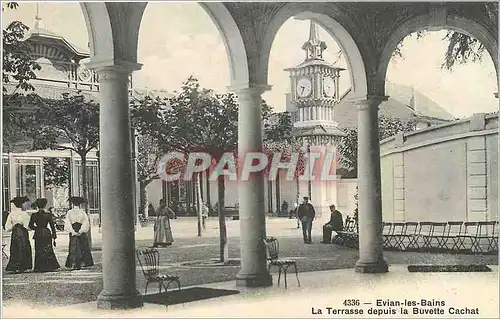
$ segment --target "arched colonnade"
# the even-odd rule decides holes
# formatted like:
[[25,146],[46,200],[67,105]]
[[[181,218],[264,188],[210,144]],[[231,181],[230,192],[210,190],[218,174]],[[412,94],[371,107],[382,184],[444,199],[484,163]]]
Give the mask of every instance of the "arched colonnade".
[[[218,28],[226,46],[231,78],[230,89],[239,95],[238,151],[243,154],[248,150],[262,148],[260,108],[261,95],[270,88],[267,71],[272,43],[281,25],[292,16],[303,19],[314,19],[337,40],[346,57],[352,86],[350,97],[354,107],[358,107],[358,141],[359,229],[360,236],[359,259],[355,268],[358,272],[375,273],[388,272],[388,267],[383,258],[382,235],[380,156],[378,134],[378,105],[385,100],[384,82],[388,64],[396,45],[407,35],[418,30],[431,27],[447,27],[467,33],[482,41],[493,58],[496,69],[498,60],[497,24],[482,7],[484,3],[468,4],[390,3],[229,3],[205,2],[200,4],[210,16]],[[121,2],[82,2],[81,6],[88,29],[92,56],[87,66],[98,72],[100,85],[100,153],[102,221],[103,290],[98,298],[98,308],[130,308],[143,306],[136,287],[135,243],[129,109],[128,104],[128,78],[131,73],[142,68],[137,59],[137,48],[140,25],[147,3]],[[241,269],[236,278],[238,285],[260,287],[272,285],[272,279],[266,268],[266,251],[261,239],[266,236],[263,177],[239,182]]]

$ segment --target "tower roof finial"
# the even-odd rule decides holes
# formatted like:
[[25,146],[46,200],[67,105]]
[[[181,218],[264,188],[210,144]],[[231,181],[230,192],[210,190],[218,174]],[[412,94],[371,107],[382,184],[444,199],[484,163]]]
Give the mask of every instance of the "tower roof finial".
[[314,59],[318,59],[323,60],[323,52],[327,47],[326,43],[320,40],[318,33],[316,21],[312,20],[310,22],[309,39],[303,44],[302,49],[306,51],[306,60]]
[[313,19],[310,22],[310,26],[309,39],[308,41],[312,44],[316,44],[320,42],[317,30],[317,26]]
[[36,13],[35,18],[34,29],[39,29],[41,23],[40,23],[42,19],[40,18],[39,9],[39,2],[36,2]]

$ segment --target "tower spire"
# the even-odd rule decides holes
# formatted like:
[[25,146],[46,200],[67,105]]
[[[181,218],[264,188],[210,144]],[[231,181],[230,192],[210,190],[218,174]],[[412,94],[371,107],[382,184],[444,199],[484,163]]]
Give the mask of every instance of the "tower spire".
[[35,18],[34,29],[39,29],[40,27],[41,22],[40,24],[40,22],[41,20],[39,12],[39,2],[36,2],[36,13]]
[[317,59],[323,60],[323,52],[327,47],[326,43],[320,40],[318,34],[317,25],[313,19],[310,22],[309,39],[303,44],[302,48],[306,53],[306,60]]

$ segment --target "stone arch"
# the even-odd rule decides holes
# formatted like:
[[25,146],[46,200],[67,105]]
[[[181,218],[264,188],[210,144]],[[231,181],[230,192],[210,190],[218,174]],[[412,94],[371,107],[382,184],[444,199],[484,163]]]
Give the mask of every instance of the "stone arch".
[[450,29],[470,36],[478,40],[483,44],[490,55],[493,61],[496,73],[498,79],[498,44],[497,40],[485,27],[471,19],[457,16],[448,15],[444,12],[441,14],[437,13],[421,15],[413,18],[400,25],[392,34],[385,45],[378,68],[377,77],[377,85],[385,91],[385,79],[389,63],[393,53],[397,46],[404,38],[412,33],[424,30],[433,30]]
[[221,2],[200,2],[199,4],[209,16],[219,31],[225,46],[230,69],[231,85],[234,86],[238,86],[247,85],[249,81],[248,72],[248,64],[246,51],[240,31],[231,14]]
[[[147,3],[128,4],[119,9],[106,6],[104,2],[82,2],[81,6],[88,30],[91,53],[95,60],[109,60],[116,59],[129,62],[137,62],[137,42],[140,25]],[[222,3],[212,2],[201,2],[201,6],[210,17],[220,32],[224,42],[229,62],[232,85],[247,85],[249,81],[248,63],[246,51],[241,34],[232,16]],[[121,23],[120,19],[124,15],[128,16],[127,24]]]
[[351,96],[353,99],[366,98],[368,90],[367,87],[367,80],[364,62],[358,46],[352,37],[344,27],[337,21],[322,12],[321,8],[314,4],[308,4],[301,6],[294,3],[286,3],[274,16],[269,24],[260,49],[260,61],[262,62],[258,71],[258,77],[262,83],[267,83],[268,77],[268,67],[271,48],[278,31],[285,22],[291,17],[295,16],[301,19],[313,19],[332,36],[345,54],[346,59],[351,82]]
[[114,40],[112,31],[110,18],[106,6],[104,2],[80,2],[81,9],[86,23],[89,39],[90,52],[91,56],[99,56],[111,58],[114,56]]
[[200,2],[199,5],[205,10],[217,27],[223,39],[223,42],[225,46],[230,69],[231,81],[231,86],[246,86],[249,82],[249,72],[247,54],[241,33],[235,21],[230,13],[222,3],[218,2]]

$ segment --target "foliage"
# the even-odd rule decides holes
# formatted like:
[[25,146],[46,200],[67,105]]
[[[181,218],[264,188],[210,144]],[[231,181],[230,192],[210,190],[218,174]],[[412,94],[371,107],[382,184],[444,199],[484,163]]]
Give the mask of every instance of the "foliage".
[[[10,151],[12,147],[15,143],[26,139],[25,123],[23,114],[21,115],[24,97],[23,95],[34,90],[34,86],[29,81],[36,78],[35,70],[40,70],[40,65],[33,61],[31,54],[31,48],[29,44],[24,41],[25,35],[29,29],[26,25],[19,21],[12,21],[2,32],[3,54],[2,79],[4,85],[2,88],[3,100],[2,113],[3,123],[3,143],[4,151]],[[9,9],[17,9],[18,4],[14,2],[7,2],[2,11],[7,7]],[[12,83],[16,89],[8,91],[6,83]]]
[[286,112],[275,113],[276,121],[269,123],[265,129],[265,137],[263,145],[263,150],[268,158],[268,165],[265,170],[266,175],[269,172],[273,157],[275,153],[281,153],[281,162],[290,162],[292,154],[298,154],[298,159],[294,177],[297,177],[303,174],[306,163],[306,153],[301,149],[301,144],[296,141],[293,136],[293,125],[290,113]]
[[[486,51],[484,45],[478,40],[467,35],[457,31],[449,30],[443,40],[447,42],[447,47],[444,56],[444,60],[441,66],[443,69],[452,70],[455,65],[460,64],[465,64],[469,62],[477,62],[481,61]],[[494,2],[484,2],[484,8],[489,19],[496,25],[498,21],[498,3]],[[404,58],[402,52],[404,39],[397,46],[393,53],[393,57],[400,57]],[[417,40],[423,38],[427,32],[419,30],[416,34]],[[485,12],[475,12],[475,14],[481,15]]]
[[[393,53],[393,57],[396,57],[404,59],[405,58],[403,52],[403,41],[407,39],[408,38],[406,37],[401,41],[399,42],[395,49]],[[421,39],[428,33],[424,30],[420,30],[413,34],[410,34],[408,37],[415,36],[417,40]]]
[[409,132],[415,130],[415,124],[413,120],[408,120],[410,121],[405,122],[398,118],[388,117],[381,115],[379,117],[379,137],[380,141],[393,136],[401,132]]
[[484,45],[478,40],[467,35],[460,33],[452,31],[448,31],[444,39],[448,40],[448,45],[447,50],[445,54],[445,60],[442,64],[442,68],[450,70],[457,64],[465,64],[470,61],[475,62],[481,61],[484,55],[485,49]]
[[137,159],[137,174],[138,180],[141,184],[148,185],[152,181],[159,178],[156,171],[157,165],[162,155],[158,150],[158,146],[156,142],[148,135],[138,135],[137,140],[136,161]]
[[44,185],[49,189],[60,187],[67,187],[69,184],[70,176],[69,159],[65,158],[57,158],[47,157],[43,159],[44,175]]
[[357,173],[358,144],[358,134],[357,129],[352,128],[348,128],[343,131],[346,135],[342,137],[341,142],[338,147],[341,155],[340,158],[340,162],[343,166],[349,170],[349,173],[345,174],[344,177],[356,177]]
[[148,95],[140,95],[134,97],[130,102],[131,122],[132,126],[136,132],[137,136],[137,148],[136,152],[137,168],[137,173],[138,181],[145,187],[152,181],[158,178],[156,171],[157,164],[162,155],[158,141],[150,133],[160,129],[161,122],[158,120],[166,106],[166,101],[158,96],[152,97]]
[[31,125],[32,128],[30,134],[33,141],[33,149],[37,150],[44,149],[72,150],[81,156],[87,155],[90,150],[97,148],[99,139],[99,105],[91,100],[86,100],[85,96],[79,93],[63,93],[61,100],[49,100],[39,98]]
[[[193,152],[207,152],[217,161],[224,153],[232,152],[236,158],[238,135],[238,105],[237,96],[233,93],[218,94],[211,90],[202,88],[196,78],[190,76],[179,91],[166,98],[154,97],[147,97],[131,104],[132,119],[141,134],[148,134],[153,140],[157,141],[159,150],[164,153],[175,151],[188,155]],[[262,117],[265,121],[271,114],[271,107],[263,99],[262,104]]]
[[292,137],[293,124],[292,121],[291,116],[289,112],[283,112],[281,113],[275,113],[276,118],[277,116],[277,121],[271,123],[270,124],[268,120],[265,127],[265,137],[266,135],[265,141],[284,141],[282,140],[290,141]]
[[[345,177],[354,178],[357,176],[358,146],[358,134],[357,129],[349,128],[344,130],[346,134],[341,140],[339,147],[339,151],[341,155],[340,161],[343,166],[349,170]],[[409,132],[415,129],[414,121],[403,122],[401,119],[397,118],[388,117],[381,115],[379,117],[379,139],[382,140],[393,136],[401,132]]]
[[[19,88],[25,91],[33,91],[34,87],[28,82],[32,79],[36,78],[35,70],[40,70],[40,65],[33,60],[31,54],[31,47],[28,43],[24,41],[26,33],[30,28],[20,21],[12,21],[3,32],[2,36],[3,50],[2,80],[4,84],[14,82],[16,83],[16,89]],[[6,5],[10,9],[16,9],[19,4],[10,2]],[[3,88],[3,93],[7,92],[5,85]]]

